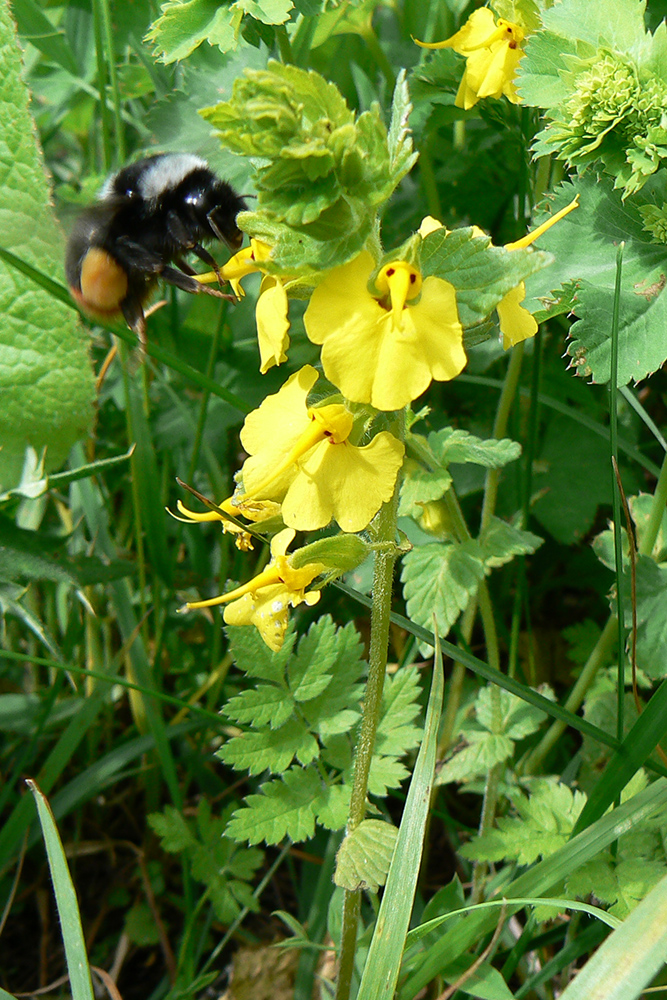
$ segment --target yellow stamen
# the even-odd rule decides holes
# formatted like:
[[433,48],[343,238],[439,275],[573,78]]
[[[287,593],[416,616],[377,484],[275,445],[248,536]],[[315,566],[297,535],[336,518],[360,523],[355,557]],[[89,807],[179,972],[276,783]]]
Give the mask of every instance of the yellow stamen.
[[549,229],[573,210],[578,207],[579,201],[579,194],[577,194],[573,200],[565,207],[536,229],[522,238],[514,242],[505,245],[505,249],[510,250],[528,247]]
[[310,408],[308,412],[310,422],[295,443],[289,453],[276,469],[272,470],[269,476],[252,488],[252,495],[257,498],[272,483],[322,440],[329,439],[332,444],[339,444],[345,441],[351,432],[353,424],[352,414],[341,404],[330,404],[317,408]]

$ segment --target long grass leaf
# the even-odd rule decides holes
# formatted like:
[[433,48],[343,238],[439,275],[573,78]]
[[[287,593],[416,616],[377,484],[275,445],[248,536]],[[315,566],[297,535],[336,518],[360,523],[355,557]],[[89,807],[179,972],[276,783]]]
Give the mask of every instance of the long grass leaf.
[[93,989],[76,894],[56,825],[47,801],[34,781],[28,779],[27,783],[34,796],[46,848],[60,922],[73,1000],[94,1000]]
[[404,809],[396,845],[373,936],[356,1000],[390,1000],[394,994],[409,925],[422,855],[424,838],[435,771],[438,733],[444,690],[444,679],[441,650],[436,636],[436,651],[432,684],[426,715],[424,735],[416,763]]

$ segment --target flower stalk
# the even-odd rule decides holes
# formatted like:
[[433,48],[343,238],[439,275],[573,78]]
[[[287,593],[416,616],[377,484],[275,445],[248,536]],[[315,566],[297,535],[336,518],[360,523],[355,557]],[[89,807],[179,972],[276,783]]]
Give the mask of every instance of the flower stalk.
[[[348,835],[365,819],[368,782],[377,728],[380,716],[387,658],[394,567],[398,551],[395,545],[399,490],[398,480],[393,496],[381,509],[377,516],[375,561],[372,593],[369,673],[364,700],[362,722],[355,754],[353,784],[347,828]],[[357,927],[361,901],[361,890],[345,891],[339,970],[335,1000],[349,1000],[356,948]]]

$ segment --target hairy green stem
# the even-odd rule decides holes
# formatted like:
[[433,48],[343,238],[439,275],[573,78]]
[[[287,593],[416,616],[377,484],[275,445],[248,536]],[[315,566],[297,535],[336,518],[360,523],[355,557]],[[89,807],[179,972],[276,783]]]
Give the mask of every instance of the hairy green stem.
[[[361,728],[355,755],[353,783],[347,829],[348,834],[362,823],[366,813],[368,781],[380,712],[386,667],[391,608],[393,574],[397,551],[390,543],[376,549],[372,595],[369,673],[364,700]],[[345,892],[341,941],[340,963],[335,1000],[349,1000],[356,947],[357,926],[361,900],[360,890]],[[378,515],[376,541],[381,544],[395,542],[398,504],[398,483],[392,500],[383,507]]]

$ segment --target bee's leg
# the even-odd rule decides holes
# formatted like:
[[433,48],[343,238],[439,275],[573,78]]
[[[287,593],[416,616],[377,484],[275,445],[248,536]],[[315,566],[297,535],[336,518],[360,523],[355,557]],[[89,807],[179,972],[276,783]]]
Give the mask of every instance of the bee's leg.
[[176,257],[174,261],[177,268],[187,275],[193,276],[197,274],[196,270],[190,266],[187,262],[180,257]]
[[234,302],[236,301],[236,297],[232,294],[224,293],[217,289],[209,287],[192,276],[187,275],[175,268],[168,266],[161,271],[161,276],[164,281],[191,294],[198,294],[203,293]]
[[[214,271],[218,279],[219,284],[222,285],[223,281],[220,272],[219,266],[211,254],[194,239],[191,233],[178,215],[174,212],[170,212],[167,217],[167,227],[171,236],[177,241],[185,246]],[[185,271],[186,274],[194,272]]]
[[121,305],[121,310],[129,328],[136,334],[139,342],[139,351],[140,361],[144,360],[146,353],[147,340],[146,335],[146,322],[142,304],[139,299],[127,298]]

